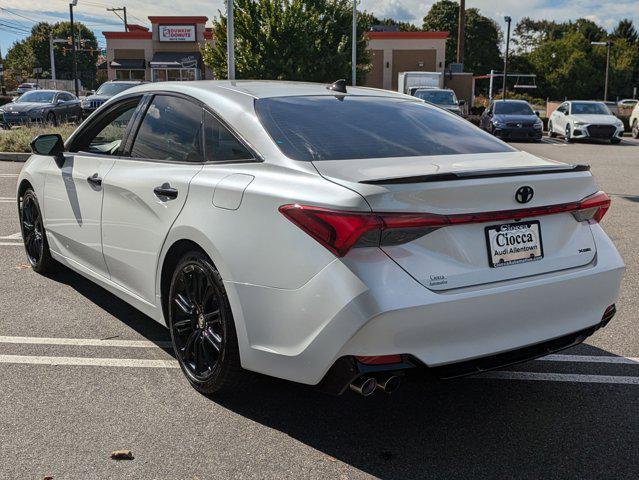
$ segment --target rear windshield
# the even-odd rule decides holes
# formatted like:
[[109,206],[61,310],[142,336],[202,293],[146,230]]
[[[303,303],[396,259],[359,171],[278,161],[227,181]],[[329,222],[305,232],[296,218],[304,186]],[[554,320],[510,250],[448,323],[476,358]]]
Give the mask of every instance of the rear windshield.
[[307,161],[356,159],[506,152],[513,151],[511,147],[473,126],[465,120],[430,105],[417,101],[392,98],[349,96],[301,96],[295,97],[266,98],[255,100],[255,108],[260,121],[283,153],[291,159]]
[[534,115],[534,111],[532,109],[527,103],[519,102],[496,102],[494,108],[495,114],[514,115]]

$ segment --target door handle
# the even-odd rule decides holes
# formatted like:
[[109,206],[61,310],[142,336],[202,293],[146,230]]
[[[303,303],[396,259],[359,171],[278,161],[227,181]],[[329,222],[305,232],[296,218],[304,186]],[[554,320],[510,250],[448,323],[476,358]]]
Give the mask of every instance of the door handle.
[[173,199],[177,198],[178,194],[178,190],[172,187],[171,187],[169,183],[165,183],[160,186],[155,187],[153,191],[156,196],[161,197]]
[[91,184],[98,186],[101,186],[102,184],[102,178],[98,176],[98,173],[95,173],[91,176],[87,177],[87,181]]

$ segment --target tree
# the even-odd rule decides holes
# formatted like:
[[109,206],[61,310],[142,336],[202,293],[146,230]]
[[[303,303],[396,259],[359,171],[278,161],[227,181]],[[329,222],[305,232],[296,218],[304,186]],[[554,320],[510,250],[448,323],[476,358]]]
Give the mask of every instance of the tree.
[[631,19],[621,19],[618,24],[613,31],[611,36],[618,39],[623,39],[627,41],[631,45],[635,45],[639,44],[639,36]]
[[[351,77],[351,50],[352,4],[349,0],[236,0],[234,9],[236,77],[247,79],[271,79],[328,82]],[[219,12],[219,18],[213,21],[213,34],[216,39],[215,46],[206,45],[202,47],[204,62],[210,67],[217,78],[227,78],[227,52],[226,31],[227,19],[223,12]],[[366,41],[364,33],[369,27],[368,19],[364,17],[358,22],[357,59],[357,81],[361,84],[365,81],[364,75],[370,68],[370,60],[366,50]]]
[[[468,8],[466,12],[464,54],[464,69],[469,72],[482,73],[501,68],[503,63],[500,52],[500,46],[502,37],[501,30],[495,21],[483,15],[475,8]],[[446,63],[454,62],[456,58],[459,7],[458,3],[450,0],[441,0],[434,3],[423,20],[423,30],[450,31],[450,36],[446,43]]]
[[[22,41],[14,43],[7,53],[6,68],[22,72],[19,74],[26,77],[32,76],[34,67],[43,68],[43,77],[51,77],[51,67],[49,47],[49,33],[55,38],[71,38],[70,22],[60,22],[53,25],[42,22],[32,26],[31,34]],[[83,86],[94,87],[98,54],[98,45],[94,33],[81,23],[74,24],[77,39],[81,39],[83,44],[77,53],[77,68],[79,78]],[[73,79],[71,45],[57,44],[55,52],[56,76],[61,79]],[[67,51],[66,55],[61,51],[64,47]]]

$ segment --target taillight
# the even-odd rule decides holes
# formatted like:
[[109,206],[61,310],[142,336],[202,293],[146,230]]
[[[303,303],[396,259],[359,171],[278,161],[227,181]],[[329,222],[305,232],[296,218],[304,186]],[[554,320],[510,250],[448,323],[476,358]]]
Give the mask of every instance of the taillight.
[[599,222],[610,206],[610,198],[603,192],[598,192],[580,201],[546,206],[533,207],[522,209],[447,215],[441,215],[429,213],[385,213],[345,211],[295,204],[283,205],[278,210],[295,224],[339,257],[345,256],[352,247],[400,245],[412,241],[437,229],[445,226],[515,220],[561,213],[572,213],[577,221],[590,221]]
[[585,221],[600,222],[610,207],[611,203],[610,197],[604,191],[600,191],[580,201],[578,210],[572,212],[577,221]]

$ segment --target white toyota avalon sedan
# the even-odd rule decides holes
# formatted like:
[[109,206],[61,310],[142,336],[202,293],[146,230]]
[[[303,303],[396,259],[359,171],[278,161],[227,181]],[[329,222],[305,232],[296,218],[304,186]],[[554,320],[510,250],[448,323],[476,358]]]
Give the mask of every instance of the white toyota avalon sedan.
[[50,271],[60,263],[82,274],[169,328],[177,359],[192,386],[208,394],[245,385],[248,370],[341,392],[349,388],[364,394],[395,389],[403,375],[420,372],[447,379],[534,358],[580,343],[612,318],[625,265],[599,223],[611,204],[608,196],[598,189],[588,166],[550,161],[517,150],[450,113],[409,96],[388,91],[331,85],[263,81],[147,83],[115,96],[90,116],[64,144],[58,135],[42,135],[31,143],[35,153],[26,163],[19,178],[17,194],[22,232],[29,262],[36,272]]
[[548,133],[550,137],[554,137],[558,134],[563,136],[568,143],[576,139],[599,139],[608,140],[613,144],[620,143],[624,133],[624,126],[622,121],[610,112],[605,103],[596,101],[565,101],[551,114],[548,124]]

